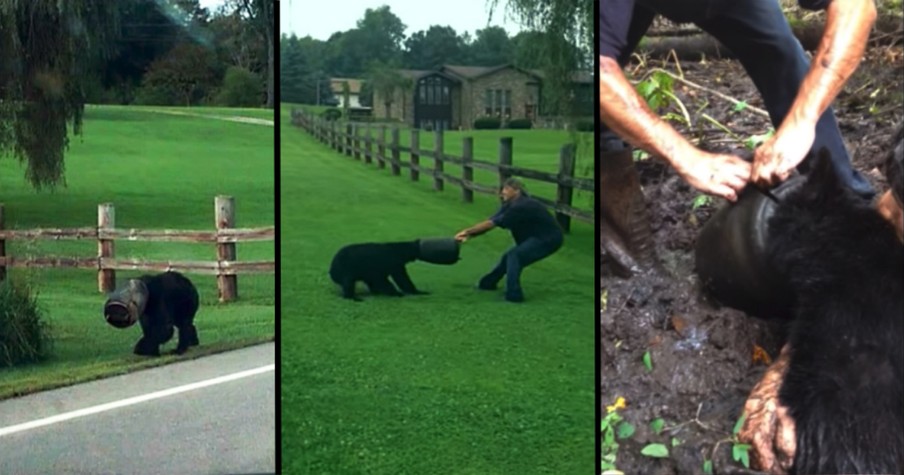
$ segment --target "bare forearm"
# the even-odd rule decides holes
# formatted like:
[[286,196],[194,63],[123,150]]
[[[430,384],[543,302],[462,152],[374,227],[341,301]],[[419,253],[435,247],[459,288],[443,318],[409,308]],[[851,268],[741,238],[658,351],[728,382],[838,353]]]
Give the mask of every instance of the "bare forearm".
[[662,157],[674,166],[678,165],[675,159],[693,146],[666,122],[652,112],[646,103],[623,74],[620,67],[614,59],[600,56],[600,106],[601,118],[613,131],[630,144],[655,156]]
[[465,236],[477,236],[482,234],[490,230],[495,226],[492,221],[486,220],[464,230]]
[[876,17],[876,10],[872,0],[833,0],[827,9],[826,28],[810,69],[803,81],[798,94],[789,114],[789,119],[815,124],[818,119],[840,92],[845,83],[857,68],[862,58],[870,32]]

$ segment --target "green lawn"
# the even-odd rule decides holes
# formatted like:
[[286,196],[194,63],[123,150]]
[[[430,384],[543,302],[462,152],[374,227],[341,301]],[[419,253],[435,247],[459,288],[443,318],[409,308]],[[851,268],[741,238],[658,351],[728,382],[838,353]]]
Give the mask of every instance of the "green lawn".
[[[51,191],[35,191],[24,181],[24,170],[15,159],[0,160],[0,186],[3,190],[5,227],[18,229],[96,226],[98,203],[114,203],[117,228],[210,230],[214,228],[214,197],[220,193],[235,197],[237,227],[274,226],[274,157],[272,127],[156,113],[121,107],[88,107],[82,137],[73,137],[65,160],[67,186]],[[96,271],[67,269],[13,269],[10,273],[12,279],[30,279],[39,289],[39,301],[52,325],[55,342],[53,357],[44,363],[0,370],[0,398],[179,359],[171,356],[147,359],[130,354],[141,332],[138,325],[121,330],[105,324],[101,311],[106,296],[98,292]],[[189,274],[201,294],[201,307],[196,319],[201,345],[184,357],[274,338],[275,305],[273,274],[239,276],[239,301],[218,305],[215,276]],[[116,257],[155,260],[215,260],[216,252],[213,244],[116,242]],[[8,241],[7,252],[11,256],[47,255],[96,257],[97,241]],[[238,243],[237,252],[239,260],[273,260],[274,242]],[[119,271],[116,282],[141,274]],[[163,350],[175,348],[175,337]]]
[[461,261],[452,267],[415,262],[408,266],[414,283],[431,295],[400,298],[370,297],[360,304],[342,299],[326,273],[333,255],[343,244],[448,236],[491,215],[499,204],[496,198],[479,194],[473,204],[463,204],[456,189],[435,193],[429,181],[414,182],[333,152],[288,123],[288,107],[283,107],[281,158],[281,377],[283,474],[586,474],[595,472],[594,343],[594,233],[591,225],[576,222],[559,253],[528,268],[521,277],[527,301],[519,305],[503,301],[501,292],[475,291],[474,284],[512,244],[509,233],[500,229],[465,243]]

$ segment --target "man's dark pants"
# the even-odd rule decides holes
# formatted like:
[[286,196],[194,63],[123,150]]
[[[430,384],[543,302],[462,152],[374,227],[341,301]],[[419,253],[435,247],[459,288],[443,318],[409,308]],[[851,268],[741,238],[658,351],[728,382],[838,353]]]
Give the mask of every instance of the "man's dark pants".
[[520,276],[523,269],[529,265],[549,256],[558,250],[563,242],[563,238],[559,236],[555,238],[541,239],[532,237],[509,249],[502,257],[496,267],[482,278],[479,283],[480,288],[487,289],[494,289],[503,276],[506,276],[506,297],[511,300],[519,300],[524,298],[520,283]]
[[[793,34],[776,0],[638,0],[628,38],[629,51],[634,49],[651,24],[656,12],[677,20],[692,22],[721,42],[737,57],[761,94],[773,125],[777,129],[791,107],[801,83],[809,68],[809,61],[802,47]],[[863,196],[872,197],[875,193],[868,181],[858,172],[853,169],[832,109],[828,108],[817,122],[812,150],[816,151],[825,146],[830,152],[834,167],[842,182]],[[604,125],[600,143],[602,151],[608,151],[618,144],[615,134]],[[804,174],[810,167],[809,158],[797,167]],[[631,56],[629,52],[617,59],[623,67]]]

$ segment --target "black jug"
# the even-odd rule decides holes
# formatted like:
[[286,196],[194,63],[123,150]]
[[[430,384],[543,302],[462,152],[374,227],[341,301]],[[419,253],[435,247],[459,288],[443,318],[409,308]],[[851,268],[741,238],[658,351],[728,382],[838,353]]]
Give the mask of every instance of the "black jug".
[[459,260],[460,244],[455,238],[431,238],[429,239],[419,239],[419,260],[435,264],[448,265],[454,264]]
[[143,312],[147,302],[148,294],[147,286],[140,280],[136,279],[130,279],[125,285],[113,291],[110,295],[104,306],[104,315],[106,322],[117,328],[127,328],[135,324]]
[[790,316],[793,297],[785,280],[772,268],[766,254],[766,247],[769,240],[768,224],[778,203],[802,185],[806,178],[798,174],[766,193],[751,185],[744,189],[735,203],[730,203],[715,213],[704,226],[697,239],[695,253],[697,272],[704,290],[721,303],[764,318],[786,318]]

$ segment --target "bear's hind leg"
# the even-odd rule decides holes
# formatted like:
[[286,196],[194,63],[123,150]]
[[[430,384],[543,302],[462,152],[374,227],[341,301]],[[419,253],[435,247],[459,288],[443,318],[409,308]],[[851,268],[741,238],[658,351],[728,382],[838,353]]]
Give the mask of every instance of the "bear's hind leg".
[[191,346],[195,346],[199,344],[197,333],[195,326],[191,324],[187,324],[179,327],[179,338],[177,347],[174,353],[182,355]]
[[404,295],[389,281],[388,276],[384,276],[370,279],[366,282],[372,293],[400,297]]

